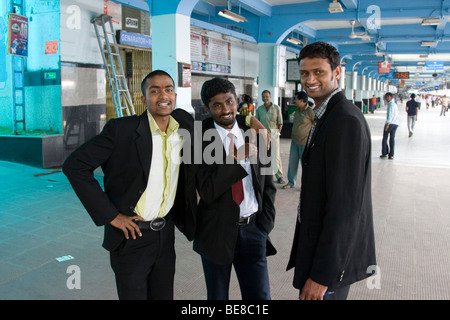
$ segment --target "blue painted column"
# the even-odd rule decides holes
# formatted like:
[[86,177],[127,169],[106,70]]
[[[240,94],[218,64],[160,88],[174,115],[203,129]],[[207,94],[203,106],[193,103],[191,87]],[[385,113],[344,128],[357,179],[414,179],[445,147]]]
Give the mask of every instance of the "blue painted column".
[[279,46],[273,43],[258,43],[259,56],[258,89],[258,106],[262,104],[262,92],[265,90],[269,90],[271,93],[273,103],[278,104],[279,92],[279,88],[277,85],[277,75],[278,71],[277,64],[277,51]]
[[198,0],[178,0],[156,1],[147,0],[150,10],[152,26],[152,69],[155,70],[159,69],[168,72],[173,78],[177,87],[177,106],[191,112],[193,111],[191,104],[191,87],[178,87],[178,63],[191,64],[190,51],[190,16],[193,8]]

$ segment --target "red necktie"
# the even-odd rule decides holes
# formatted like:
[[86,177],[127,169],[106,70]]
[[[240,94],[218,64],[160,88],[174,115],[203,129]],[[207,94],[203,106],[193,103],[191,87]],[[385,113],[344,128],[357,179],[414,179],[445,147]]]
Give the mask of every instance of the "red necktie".
[[[236,204],[240,205],[244,198],[243,184],[241,179],[239,181],[232,185],[232,197]],[[236,150],[236,148],[234,144],[234,135],[231,133],[229,133],[228,136],[230,138],[229,153],[229,154],[233,155]]]

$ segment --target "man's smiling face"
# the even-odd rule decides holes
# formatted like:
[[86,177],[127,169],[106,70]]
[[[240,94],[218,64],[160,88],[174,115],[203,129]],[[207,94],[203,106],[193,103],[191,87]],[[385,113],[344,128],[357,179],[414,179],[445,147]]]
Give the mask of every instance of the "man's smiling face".
[[308,96],[314,99],[316,106],[319,106],[334,90],[338,88],[338,80],[341,75],[341,67],[337,66],[335,70],[332,70],[328,59],[320,58],[321,57],[311,58],[305,57],[300,62],[300,73],[301,83]]
[[205,110],[210,113],[214,121],[219,125],[226,129],[231,129],[235,122],[235,118],[237,113],[237,109],[236,96],[230,92],[218,94],[211,98],[208,105]]
[[145,92],[145,96],[141,97],[143,102],[155,120],[159,117],[168,117],[175,108],[176,100],[176,96],[174,84],[171,78],[165,75],[157,75],[148,79],[146,85]]

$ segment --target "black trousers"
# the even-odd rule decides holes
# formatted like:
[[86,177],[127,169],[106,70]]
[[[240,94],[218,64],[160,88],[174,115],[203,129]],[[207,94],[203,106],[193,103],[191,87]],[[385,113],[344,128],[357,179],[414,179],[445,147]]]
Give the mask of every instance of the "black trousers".
[[124,300],[173,300],[174,275],[175,271],[174,228],[173,220],[169,219],[163,229],[159,231],[154,231],[150,229],[141,229],[142,237],[126,240],[118,249],[110,253],[110,258],[111,266],[115,274],[117,288],[119,299]]
[[229,289],[232,265],[234,266],[240,287],[242,300],[270,300],[270,285],[267,265],[266,248],[268,233],[260,227],[254,221],[246,225],[239,227],[238,239],[235,250],[234,261],[226,265],[219,265],[202,257],[202,261],[207,289],[207,296],[208,300],[229,300]]

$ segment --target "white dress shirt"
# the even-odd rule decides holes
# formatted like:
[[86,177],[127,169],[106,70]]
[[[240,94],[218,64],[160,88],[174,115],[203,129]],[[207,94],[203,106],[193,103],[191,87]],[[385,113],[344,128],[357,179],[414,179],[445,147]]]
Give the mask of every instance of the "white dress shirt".
[[[251,165],[248,158],[239,162],[239,163],[246,171],[248,175],[242,179],[244,192],[244,199],[240,205],[240,217],[245,218],[258,211],[258,204],[255,195],[252,182]],[[228,156],[228,152],[230,143],[230,139],[226,134],[231,133],[235,136],[234,141],[236,149],[238,149],[245,143],[243,134],[236,121],[231,130],[225,129],[214,122],[214,125],[218,132],[221,138],[226,153]]]

